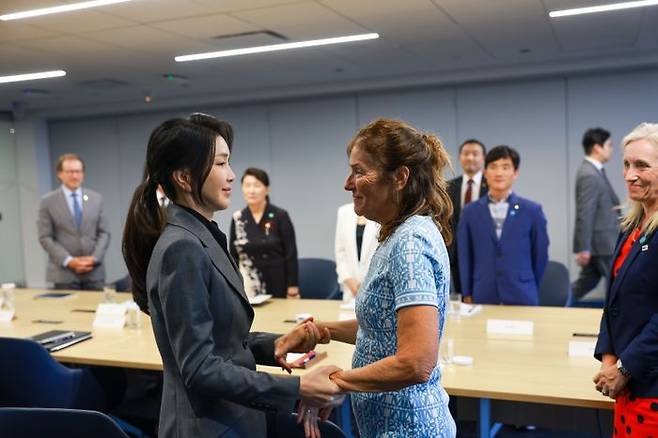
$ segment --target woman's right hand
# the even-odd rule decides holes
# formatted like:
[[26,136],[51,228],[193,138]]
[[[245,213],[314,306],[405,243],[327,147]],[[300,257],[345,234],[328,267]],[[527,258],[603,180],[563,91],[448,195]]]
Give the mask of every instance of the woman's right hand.
[[330,374],[341,370],[341,368],[331,365],[318,368],[300,377],[300,396],[302,400],[306,405],[314,407],[323,407],[335,401],[342,393],[341,389],[329,379]]

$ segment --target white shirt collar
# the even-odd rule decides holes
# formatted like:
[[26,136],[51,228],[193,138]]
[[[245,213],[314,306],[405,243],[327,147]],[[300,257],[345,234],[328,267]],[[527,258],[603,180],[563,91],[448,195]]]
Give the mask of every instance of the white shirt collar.
[[61,188],[67,199],[71,198],[71,193],[76,193],[78,197],[79,200],[81,200],[82,192],[82,187],[77,187],[79,188],[74,191],[72,191],[69,189],[63,184],[62,183]]
[[596,160],[596,159],[590,157],[590,156],[586,156],[583,158],[595,166],[596,169],[600,171],[603,169],[603,164]]
[[[482,171],[478,171],[472,178],[473,180],[475,185],[479,186],[481,184],[482,176],[483,178],[483,173]],[[463,184],[467,184],[469,178],[468,176],[464,174],[463,177]]]

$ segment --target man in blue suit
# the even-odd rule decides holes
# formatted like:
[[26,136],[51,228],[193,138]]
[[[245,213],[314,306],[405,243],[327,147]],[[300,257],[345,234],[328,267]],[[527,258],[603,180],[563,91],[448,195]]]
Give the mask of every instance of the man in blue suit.
[[537,305],[539,285],[548,261],[548,239],[545,216],[539,204],[520,197],[512,192],[512,185],[518,176],[520,159],[516,150],[505,145],[495,147],[486,155],[484,174],[489,186],[489,194],[468,205],[463,210],[458,229],[459,269],[464,301],[468,303],[522,305]]

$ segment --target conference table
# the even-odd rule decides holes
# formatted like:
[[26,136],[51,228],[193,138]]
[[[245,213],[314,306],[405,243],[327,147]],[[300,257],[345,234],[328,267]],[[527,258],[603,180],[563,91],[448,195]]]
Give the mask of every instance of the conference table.
[[[499,400],[601,409],[613,409],[613,401],[597,392],[591,380],[600,365],[592,356],[575,357],[569,355],[569,341],[595,341],[601,315],[601,309],[511,306],[482,306],[479,312],[461,316],[449,315],[439,356],[444,356],[446,346],[451,339],[454,355],[473,357],[473,364],[465,366],[453,364],[442,365],[442,384],[450,395],[479,399],[480,417],[479,433],[482,438],[495,435],[498,425],[490,426],[490,400]],[[32,289],[16,289],[15,294],[16,315],[12,322],[0,322],[0,336],[26,338],[50,330],[80,330],[94,332],[91,339],[53,353],[53,357],[59,362],[152,370],[162,370],[162,364],[148,317],[142,314],[142,328],[92,328],[95,308],[103,299],[103,293],[75,291],[65,298],[37,298],[48,291]],[[342,309],[339,301],[273,299],[255,307],[255,318],[252,330],[284,333],[293,328],[296,314],[309,313],[319,320],[354,319],[354,310]],[[351,367],[352,345],[334,342],[317,346],[316,351],[328,353],[316,366],[331,364],[347,369]],[[533,322],[532,334],[496,334],[486,329],[490,320]],[[260,370],[282,374],[280,368],[262,366]],[[120,301],[131,298],[128,294],[116,294]],[[293,372],[300,375],[308,371],[299,369]],[[418,345],[418,354],[423,354],[423,345]]]

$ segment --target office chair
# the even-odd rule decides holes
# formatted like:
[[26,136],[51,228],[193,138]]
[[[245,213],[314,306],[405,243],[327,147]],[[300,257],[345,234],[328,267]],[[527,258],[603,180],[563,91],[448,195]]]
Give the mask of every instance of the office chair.
[[336,268],[335,262],[326,259],[312,258],[302,258],[298,260],[299,274],[299,290],[302,298],[311,299],[341,299],[340,290],[337,279]]
[[[276,438],[305,438],[303,424],[297,424],[297,413],[285,414],[276,415]],[[335,424],[330,421],[321,421],[319,424],[320,433],[323,438],[346,438],[345,433]]]
[[115,281],[114,284],[115,290],[118,292],[132,292],[132,283],[130,275],[127,275]]
[[86,438],[90,436],[97,438],[129,438],[108,415],[93,411],[49,408],[0,408],[0,430],[14,438],[30,438],[39,437],[62,438]]
[[[103,410],[110,408],[106,393],[93,372],[87,367],[75,369],[66,367],[57,362],[43,347],[33,340],[0,337],[0,407],[53,408]],[[144,434],[139,429],[120,419],[115,418],[121,427],[133,435],[140,437]],[[113,369],[98,368],[97,372],[102,378],[103,374],[114,375]],[[114,379],[110,375],[110,385]]]
[[541,282],[539,292],[539,306],[548,306],[567,307],[571,306],[572,296],[570,279],[568,270],[564,264],[554,261],[549,261],[545,271],[544,276]]
[[0,402],[0,406],[19,407],[64,408],[70,409],[79,408],[98,410],[106,408],[106,401],[101,387],[91,372],[87,368],[71,369],[66,367],[55,361],[45,349],[36,342],[28,339],[0,338]]

